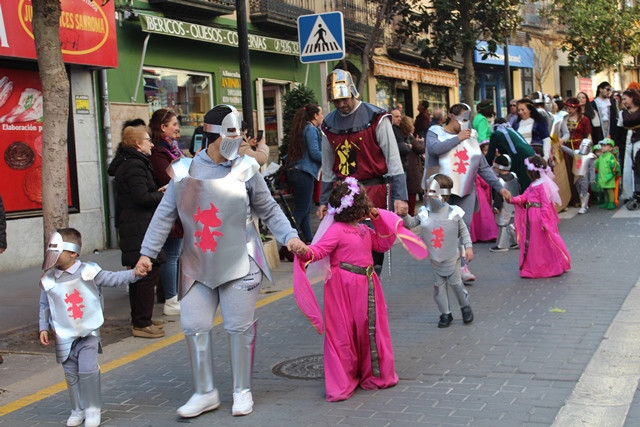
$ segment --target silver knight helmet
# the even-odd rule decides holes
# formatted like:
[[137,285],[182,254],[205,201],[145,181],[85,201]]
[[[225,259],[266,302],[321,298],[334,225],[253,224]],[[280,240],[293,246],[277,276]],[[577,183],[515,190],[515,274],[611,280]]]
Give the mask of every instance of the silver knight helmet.
[[452,117],[460,124],[461,130],[471,129],[471,117],[472,111],[470,106],[464,103],[459,104],[463,106],[467,109],[465,110],[461,110],[459,115]]
[[347,71],[339,69],[335,69],[327,76],[326,85],[327,97],[328,101],[333,101],[339,99],[351,98],[352,96],[358,99],[359,94],[353,80],[351,73]]
[[581,141],[578,151],[579,154],[583,155],[587,155],[591,153],[592,151],[593,142],[589,139],[586,138]]
[[242,120],[240,115],[234,106],[223,104],[213,107],[210,113],[216,110],[221,110],[222,114],[229,109],[230,111],[220,119],[220,115],[215,115],[214,123],[206,123],[206,116],[203,127],[205,132],[221,135],[222,139],[220,147],[220,154],[229,160],[233,160],[238,157],[238,150],[242,141]]
[[45,271],[50,269],[55,266],[56,263],[61,254],[65,250],[75,252],[79,254],[81,249],[80,245],[72,242],[65,242],[61,234],[56,231],[51,233],[45,254],[42,269]]
[[442,207],[444,202],[441,196],[451,194],[450,189],[441,188],[437,180],[435,179],[438,174],[433,174],[428,178],[425,191],[427,198],[426,202],[429,210],[433,212],[437,211]]

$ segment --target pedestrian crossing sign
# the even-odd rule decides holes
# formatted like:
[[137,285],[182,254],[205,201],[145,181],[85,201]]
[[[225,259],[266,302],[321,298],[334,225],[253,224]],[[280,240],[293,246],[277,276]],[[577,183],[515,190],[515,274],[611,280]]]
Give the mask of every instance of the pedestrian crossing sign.
[[345,57],[345,50],[343,16],[341,12],[328,12],[326,13],[298,16],[298,32],[300,51],[300,59],[302,63],[307,63],[320,62],[332,60],[339,60]]

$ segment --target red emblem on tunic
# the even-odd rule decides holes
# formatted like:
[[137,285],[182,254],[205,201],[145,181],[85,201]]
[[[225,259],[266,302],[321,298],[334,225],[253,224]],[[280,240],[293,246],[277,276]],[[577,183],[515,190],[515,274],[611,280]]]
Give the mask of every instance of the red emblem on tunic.
[[442,244],[444,239],[444,232],[442,227],[437,228],[433,229],[431,233],[433,237],[431,240],[432,244],[434,248],[442,248]]
[[454,167],[457,167],[452,171],[462,174],[467,174],[467,167],[469,164],[468,159],[469,161],[469,156],[466,148],[459,150],[455,151],[454,156],[460,161],[454,162]]
[[66,297],[64,301],[71,306],[66,309],[70,312],[70,316],[75,320],[83,318],[83,308],[86,307],[82,304],[83,300],[81,295],[76,288],[73,293],[69,294],[65,294]]
[[209,251],[214,252],[216,251],[217,243],[215,239],[216,236],[222,236],[225,234],[211,229],[218,227],[223,223],[217,215],[218,209],[212,202],[209,209],[201,211],[199,206],[194,216],[195,222],[203,225],[203,229],[195,232],[194,236],[197,240],[193,243],[203,252]]
[[576,160],[575,158],[575,169],[579,171],[581,167],[582,163],[582,157],[578,156]]

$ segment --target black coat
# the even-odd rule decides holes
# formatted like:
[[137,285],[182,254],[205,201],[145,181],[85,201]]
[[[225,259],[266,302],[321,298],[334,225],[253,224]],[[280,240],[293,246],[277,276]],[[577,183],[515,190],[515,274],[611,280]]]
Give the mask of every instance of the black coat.
[[0,198],[0,248],[6,249],[7,247],[6,224],[6,214],[3,202],[1,196]]
[[[119,246],[122,252],[122,266],[135,266],[140,256],[141,245],[146,231],[155,211],[163,196],[158,190],[153,169],[148,158],[143,154],[132,148],[126,148],[119,146],[116,155],[108,169],[108,174],[115,177],[116,216],[119,238]],[[160,254],[158,261],[164,260],[164,254]]]

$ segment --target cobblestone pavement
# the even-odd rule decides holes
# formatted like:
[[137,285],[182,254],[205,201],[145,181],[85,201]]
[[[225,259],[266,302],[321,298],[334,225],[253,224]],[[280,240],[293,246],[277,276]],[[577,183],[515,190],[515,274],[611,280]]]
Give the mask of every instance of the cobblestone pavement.
[[[359,390],[347,401],[331,403],[325,402],[321,366],[322,340],[298,309],[289,290],[291,263],[285,263],[278,271],[281,291],[263,296],[256,314],[259,320],[253,391],[255,403],[254,413],[245,417],[231,417],[231,378],[226,335],[220,326],[216,326],[216,379],[223,404],[216,410],[188,420],[178,418],[175,411],[192,393],[188,355],[177,322],[167,325],[169,337],[154,342],[131,338],[106,346],[102,362],[103,426],[235,425],[240,426],[510,426],[589,425],[640,425],[639,369],[640,337],[637,306],[623,306],[628,297],[630,303],[640,276],[640,258],[637,239],[640,235],[640,215],[622,209],[612,212],[594,208],[586,215],[563,214],[560,230],[572,256],[572,270],[561,277],[546,279],[521,279],[518,274],[518,251],[492,254],[490,242],[473,245],[477,257],[470,265],[478,280],[468,290],[476,321],[463,326],[458,306],[453,306],[454,323],[447,329],[437,329],[438,312],[432,297],[432,272],[427,262],[411,259],[398,244],[392,250],[393,277],[382,275],[400,384],[390,389],[374,391]],[[18,388],[26,397],[12,401],[13,385],[6,386],[0,403],[0,426],[61,425],[68,415],[68,400],[61,368],[48,362],[42,371],[25,377]],[[612,402],[602,396],[621,390],[626,398]],[[615,422],[602,421],[608,410],[624,415]],[[603,355],[616,356],[616,363],[597,363]],[[624,346],[612,346],[620,337],[628,339]],[[564,413],[573,414],[569,422],[561,421]],[[316,284],[315,290],[321,300],[322,288]]]

